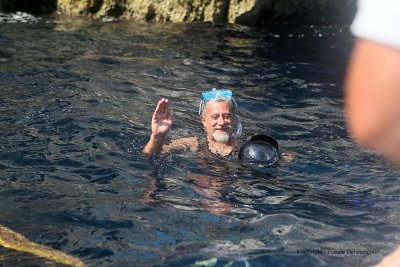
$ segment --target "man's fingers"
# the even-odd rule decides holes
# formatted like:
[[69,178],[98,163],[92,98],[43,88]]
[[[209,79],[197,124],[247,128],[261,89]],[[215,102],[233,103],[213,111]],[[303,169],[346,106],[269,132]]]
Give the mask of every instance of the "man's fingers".
[[152,117],[153,120],[157,119],[158,116],[163,115],[170,116],[169,111],[170,113],[169,107],[169,103],[168,99],[162,98],[158,103]]
[[154,113],[158,112],[161,108],[163,100],[162,98],[161,100],[159,100],[155,109],[155,112]]
[[159,113],[159,112],[163,112],[164,107],[163,109],[164,98],[160,99],[162,100],[159,100],[155,110],[153,114],[153,116]]
[[168,99],[164,99],[163,97],[163,106],[164,110],[163,108],[163,113],[166,114],[169,110],[169,103]]
[[156,110],[158,109],[158,110],[162,112],[160,113],[165,113],[168,109],[169,104],[168,103],[168,99],[162,98],[158,103]]

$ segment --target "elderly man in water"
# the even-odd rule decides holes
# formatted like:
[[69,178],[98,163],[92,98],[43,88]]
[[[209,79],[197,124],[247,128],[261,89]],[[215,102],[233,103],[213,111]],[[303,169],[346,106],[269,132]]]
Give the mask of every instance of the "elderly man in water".
[[199,111],[200,119],[207,133],[206,140],[208,142],[202,142],[202,138],[194,137],[181,138],[173,141],[169,144],[164,144],[166,135],[170,130],[173,124],[172,113],[169,109],[169,103],[168,99],[161,99],[158,103],[152,117],[151,129],[152,131],[150,139],[142,151],[147,154],[155,154],[168,151],[182,149],[189,149],[197,152],[203,143],[208,143],[208,148],[212,153],[224,156],[231,154],[235,149],[237,145],[237,139],[241,133],[241,124],[239,118],[235,113],[236,103],[230,90],[218,90],[214,89],[203,93]]

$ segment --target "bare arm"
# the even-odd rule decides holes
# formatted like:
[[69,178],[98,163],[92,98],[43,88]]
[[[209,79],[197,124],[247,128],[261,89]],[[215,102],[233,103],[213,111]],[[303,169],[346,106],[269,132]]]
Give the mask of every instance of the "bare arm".
[[376,150],[382,153],[394,161],[400,163],[400,49],[393,48],[385,45],[363,39],[359,39],[356,43],[352,56],[348,72],[345,89],[345,105],[349,129],[352,136],[356,141],[365,146]]
[[173,122],[172,117],[172,113],[169,109],[169,104],[168,99],[163,98],[159,101],[155,110],[152,117],[151,126],[152,133],[151,134],[150,139],[144,148],[142,152],[148,154],[153,153],[160,153],[163,147],[164,143],[165,137],[170,130]]
[[172,117],[172,113],[169,109],[169,100],[164,98],[159,101],[155,110],[152,117],[151,129],[152,131],[150,139],[144,148],[142,153],[149,154],[153,153],[156,154],[163,152],[169,152],[174,150],[187,149],[194,151],[198,150],[198,138],[196,137],[181,138],[173,141],[169,145],[164,145],[165,138],[167,134],[170,130],[173,122]]

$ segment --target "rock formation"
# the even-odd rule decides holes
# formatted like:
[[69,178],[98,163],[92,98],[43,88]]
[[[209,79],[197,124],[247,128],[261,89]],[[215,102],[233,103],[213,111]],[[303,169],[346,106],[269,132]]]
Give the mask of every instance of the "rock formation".
[[311,23],[349,23],[353,16],[355,11],[356,0],[40,0],[36,1],[22,0],[2,0],[0,4],[0,11],[6,12],[23,11],[38,13],[46,13],[55,12],[75,16],[89,16],[93,18],[113,17],[121,19],[128,19],[143,22],[190,22],[199,21],[219,23],[236,23],[248,25],[281,25]]

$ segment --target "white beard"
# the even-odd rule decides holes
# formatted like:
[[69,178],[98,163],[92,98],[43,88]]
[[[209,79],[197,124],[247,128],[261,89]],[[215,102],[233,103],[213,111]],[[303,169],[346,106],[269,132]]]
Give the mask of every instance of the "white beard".
[[217,142],[222,143],[226,143],[230,140],[230,136],[231,134],[227,132],[224,132],[220,131],[218,132],[214,132],[213,135],[214,138]]

